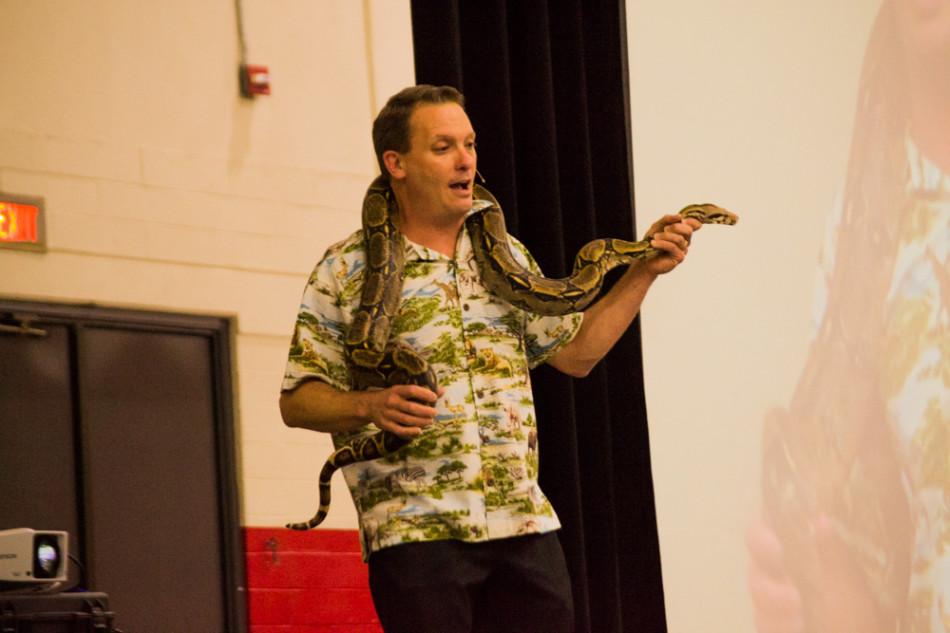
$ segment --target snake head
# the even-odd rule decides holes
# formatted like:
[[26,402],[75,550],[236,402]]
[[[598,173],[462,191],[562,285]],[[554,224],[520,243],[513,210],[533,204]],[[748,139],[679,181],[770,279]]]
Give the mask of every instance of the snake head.
[[694,204],[684,207],[678,214],[684,218],[692,218],[704,224],[736,225],[739,219],[737,215],[728,210],[713,204],[707,203],[702,204]]

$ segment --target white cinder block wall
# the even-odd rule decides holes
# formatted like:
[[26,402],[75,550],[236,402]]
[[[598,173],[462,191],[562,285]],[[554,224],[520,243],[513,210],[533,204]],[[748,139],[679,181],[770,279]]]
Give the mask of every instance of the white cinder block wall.
[[[269,65],[274,94],[249,101],[238,96],[239,49],[234,1],[128,0],[0,0],[0,191],[46,198],[48,253],[37,254],[0,249],[0,297],[232,316],[236,325],[235,382],[244,525],[272,526],[309,517],[316,507],[316,475],[331,446],[324,435],[284,428],[277,409],[278,389],[300,294],[311,268],[328,245],[358,227],[360,198],[376,171],[370,136],[372,117],[388,96],[413,80],[409,0],[242,0],[249,62]],[[356,528],[355,513],[338,476],[335,503],[325,527]]]

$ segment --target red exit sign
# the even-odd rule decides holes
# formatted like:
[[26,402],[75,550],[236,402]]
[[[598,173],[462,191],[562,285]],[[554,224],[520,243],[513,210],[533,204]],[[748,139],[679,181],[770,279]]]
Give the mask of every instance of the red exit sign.
[[0,248],[14,248],[41,251],[45,251],[45,238],[44,205],[42,198],[13,195],[0,193]]

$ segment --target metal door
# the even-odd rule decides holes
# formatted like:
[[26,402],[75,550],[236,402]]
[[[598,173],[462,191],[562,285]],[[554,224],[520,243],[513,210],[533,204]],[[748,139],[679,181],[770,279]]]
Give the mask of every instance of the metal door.
[[0,300],[0,528],[68,529],[78,560],[84,564],[86,588],[107,593],[121,628],[138,633],[178,631],[227,632],[245,630],[243,571],[235,471],[227,319],[4,301]]

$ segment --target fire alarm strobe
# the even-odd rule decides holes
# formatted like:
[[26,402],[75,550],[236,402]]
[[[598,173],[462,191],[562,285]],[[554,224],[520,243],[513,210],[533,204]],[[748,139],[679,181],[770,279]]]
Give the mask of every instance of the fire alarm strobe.
[[257,95],[267,95],[271,94],[270,81],[268,67],[263,65],[258,65],[242,64],[240,68],[240,76],[241,90],[243,97],[252,98]]

